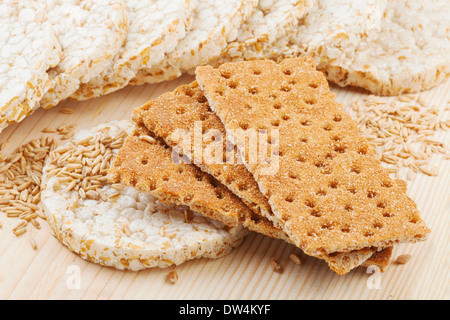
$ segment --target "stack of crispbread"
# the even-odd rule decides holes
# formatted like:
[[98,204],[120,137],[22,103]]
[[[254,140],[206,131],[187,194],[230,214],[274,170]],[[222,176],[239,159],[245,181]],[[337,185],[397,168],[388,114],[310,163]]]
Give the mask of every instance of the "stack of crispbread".
[[[414,242],[425,239],[429,230],[421,219],[413,201],[407,197],[405,183],[391,179],[374,155],[366,140],[357,134],[356,125],[335,101],[324,75],[316,70],[311,58],[296,58],[277,64],[271,61],[257,60],[249,62],[227,63],[216,69],[210,66],[197,68],[197,82],[182,87],[134,110],[133,119],[136,125],[134,133],[126,140],[110,170],[110,179],[151,194],[162,201],[185,205],[198,212],[231,226],[242,224],[251,230],[288,241],[309,255],[326,261],[331,269],[341,275],[358,266],[376,264],[383,268],[388,264],[393,244],[404,242]],[[251,141],[253,132],[259,133],[258,150],[251,150]],[[261,137],[269,139],[269,152],[262,150]]]

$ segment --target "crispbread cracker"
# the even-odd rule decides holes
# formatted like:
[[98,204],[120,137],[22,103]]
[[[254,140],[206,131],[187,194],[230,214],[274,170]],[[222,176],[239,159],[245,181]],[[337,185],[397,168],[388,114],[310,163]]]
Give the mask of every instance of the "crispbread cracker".
[[[243,164],[237,163],[235,148],[233,147],[230,154],[227,150],[227,145],[224,141],[226,134],[225,129],[217,116],[209,109],[209,105],[203,93],[196,83],[189,85],[182,86],[173,92],[166,93],[157,99],[150,101],[144,105],[135,109],[133,113],[133,120],[138,123],[142,123],[157,136],[163,139],[171,148],[187,157],[191,163],[195,164],[203,171],[210,174],[227,187],[247,204],[255,213],[260,214],[269,218],[271,213],[270,205],[264,195],[260,192],[257,184],[253,177]],[[201,146],[195,145],[200,138]],[[217,150],[218,154],[210,155]],[[209,148],[211,154],[206,154]]]
[[[429,89],[448,78],[450,70],[450,23],[448,18],[449,6],[447,0],[429,1],[419,0],[397,1],[379,1],[369,8],[376,8],[371,14],[366,10],[356,14],[357,8],[354,1],[344,1],[318,0],[318,4],[306,17],[297,32],[285,46],[287,53],[284,57],[296,56],[302,54],[314,56],[318,69],[324,72],[329,80],[341,86],[351,85],[364,88],[375,94],[384,95],[398,95],[402,93],[417,92]],[[356,2],[360,5],[370,4],[371,0]],[[345,14],[354,12],[350,17]]]
[[298,22],[305,12],[304,4],[305,0],[261,0],[251,15],[239,28],[237,38],[228,44],[219,57],[207,63],[211,65],[219,65],[225,62],[245,60],[260,59],[265,57],[268,51],[275,41],[281,37],[287,36],[294,32],[298,26]]
[[47,20],[45,7],[40,2],[27,0],[22,1],[6,0],[0,2],[0,47],[0,131],[10,124],[20,122],[38,107],[38,102],[50,85],[47,70],[60,62],[61,48],[54,30]]
[[216,219],[230,226],[239,224],[244,210],[250,210],[233,194],[227,188],[193,165],[187,165],[183,162],[177,163],[173,161],[171,149],[158,139],[147,138],[153,134],[142,125],[137,124],[134,133],[130,135],[120,150],[110,171],[110,181],[115,182],[120,182],[128,186],[132,186],[141,192],[150,193],[163,202],[189,206],[193,210],[201,213],[210,218]]
[[[205,172],[210,174],[227,187],[254,211],[246,224],[251,230],[265,235],[292,243],[282,230],[281,224],[273,215],[267,200],[261,193],[256,182],[244,165],[237,162],[232,155],[230,159],[215,158],[210,160],[205,154],[198,160],[195,148],[201,148],[203,153],[214,143],[218,143],[219,148],[226,148],[226,134],[225,129],[217,115],[210,110],[209,105],[198,84],[196,82],[179,87],[175,91],[164,94],[157,99],[149,102],[142,106],[135,109],[133,113],[133,118],[135,122],[144,124],[153,133],[176,151],[187,157],[190,163],[194,163]],[[359,252],[323,257],[332,270],[340,274],[345,274],[372,256],[376,249],[366,249]],[[202,142],[201,146],[196,146],[195,141],[200,137]],[[215,137],[215,142],[207,138],[209,134]],[[226,155],[228,150],[223,150],[221,155]],[[201,125],[195,130],[195,122]],[[187,137],[189,141],[180,141]],[[218,149],[214,145],[211,150]],[[183,142],[188,145],[182,146]]]
[[144,68],[140,70],[136,77],[132,82],[133,84],[154,83],[173,79],[179,77],[182,73],[194,68],[199,65],[205,64],[209,61],[219,56],[229,41],[233,41],[237,36],[237,31],[242,23],[249,17],[259,1],[255,0],[230,0],[226,1],[204,0],[199,0],[197,5],[192,15],[192,24],[185,37],[181,40],[173,51],[168,53],[163,63],[152,68]]
[[160,0],[126,0],[129,11],[129,18],[130,22],[128,32],[123,46],[108,68],[97,77],[93,78],[90,82],[83,84],[71,97],[78,100],[87,99],[110,93],[125,87],[136,75],[139,70],[161,64],[164,59],[166,53],[172,51],[185,35],[190,23],[191,12],[196,5],[197,0],[174,0],[170,1]]
[[67,98],[79,88],[80,84],[89,82],[91,78],[96,77],[108,67],[124,42],[128,29],[128,9],[124,0],[47,0],[48,10],[48,19],[56,32],[62,48],[62,55],[61,60],[57,66],[49,71],[51,86],[40,101],[40,106],[47,109],[56,105],[61,101]]
[[[375,157],[367,141],[357,133],[357,126],[334,99],[324,75],[316,70],[312,58],[285,59],[280,65],[270,61],[254,61],[225,64],[216,69],[209,66],[197,67],[197,80],[210,104],[236,142],[243,141],[235,134],[241,131],[268,129],[275,124],[279,131],[278,150],[273,156],[252,163],[248,160],[246,146],[238,145],[248,168],[258,183],[262,193],[268,197],[274,214],[284,222],[284,230],[292,241],[308,255],[317,256],[339,252],[347,252],[372,247],[384,248],[400,242],[414,242],[425,239],[430,231],[422,220],[414,202],[407,196],[402,187],[397,185]],[[264,170],[277,161],[280,166],[267,174]]]
[[[163,268],[173,265],[178,265],[191,259],[204,257],[211,258],[220,258],[240,244],[247,233],[242,226],[228,227],[217,221],[209,219],[184,207],[164,204],[149,194],[140,193],[133,188],[103,182],[100,188],[106,199],[78,199],[78,192],[74,190],[66,191],[72,181],[66,177],[49,174],[56,169],[68,168],[65,161],[59,162],[58,156],[53,161],[48,160],[44,168],[41,200],[52,234],[65,245],[84,259],[106,266],[136,271],[146,268],[159,267]],[[88,130],[79,131],[69,143],[53,151],[63,157],[68,150],[76,150],[82,147],[87,149],[94,146],[101,148],[105,154],[116,154],[120,145],[115,140],[108,145],[107,141],[133,130],[132,121],[114,121]],[[79,168],[80,173],[90,167],[87,165]],[[84,179],[94,179],[93,175],[84,176]],[[100,142],[104,148],[100,147]]]

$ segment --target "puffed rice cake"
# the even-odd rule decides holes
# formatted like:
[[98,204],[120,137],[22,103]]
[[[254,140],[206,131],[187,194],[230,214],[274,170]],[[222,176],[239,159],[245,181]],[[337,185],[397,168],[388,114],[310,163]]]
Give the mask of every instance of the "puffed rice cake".
[[448,18],[450,8],[446,0],[429,1],[419,0],[395,1],[343,1],[317,0],[317,5],[305,18],[297,32],[289,42],[284,41],[281,45],[287,48],[283,57],[306,55],[314,57],[319,70],[323,71],[329,80],[341,86],[351,85],[364,88],[376,95],[394,95],[417,92],[431,88],[448,78],[450,70],[450,23]]
[[[163,268],[173,265],[177,265],[195,258],[218,258],[224,256],[241,243],[247,233],[241,226],[228,227],[217,221],[209,219],[187,208],[162,203],[149,194],[140,193],[134,188],[121,185],[112,185],[104,180],[100,187],[103,197],[89,198],[81,198],[76,190],[67,191],[68,186],[77,178],[71,180],[51,173],[56,167],[60,169],[68,165],[66,161],[57,161],[61,158],[49,158],[44,169],[41,200],[52,234],[72,251],[88,261],[111,267],[136,271],[147,268],[158,267]],[[120,144],[114,144],[115,138],[131,132],[134,126],[131,122],[124,120],[104,124],[91,129],[79,131],[68,144],[57,148],[54,152],[64,152],[69,149],[76,150],[83,148],[91,150],[96,146],[103,150],[103,154],[116,154]],[[84,167],[80,164],[80,173],[90,165]],[[90,174],[91,179],[96,178]]]
[[[228,44],[219,57],[207,63],[215,66],[227,62],[245,60],[259,59],[267,57],[268,53],[274,42],[281,37],[284,37],[294,32],[298,25],[299,20],[306,11],[304,0],[261,0],[251,15],[239,28],[237,38]],[[313,5],[307,3],[306,5]]]
[[0,50],[0,131],[9,125],[21,121],[38,107],[38,102],[50,85],[47,71],[59,63],[61,55],[61,47],[55,31],[47,20],[46,10],[39,2],[28,0],[20,1],[6,0],[0,2]]
[[128,31],[128,9],[124,0],[46,0],[48,8],[48,19],[56,32],[62,48],[62,57],[58,65],[50,70],[51,86],[40,102],[40,106],[46,109],[51,108],[77,91],[81,83],[86,83],[103,72],[110,64],[122,46]]
[[110,66],[98,76],[80,87],[71,97],[77,100],[83,100],[100,96],[116,91],[128,85],[130,81],[134,78],[139,70],[157,65],[163,62],[166,53],[172,51],[184,36],[191,23],[191,14],[196,5],[198,0],[174,0],[170,1],[160,0],[126,0],[129,12],[129,18],[130,22],[127,35],[124,44]]
[[231,0],[225,1],[203,0],[198,0],[198,3],[192,14],[192,23],[191,27],[184,38],[180,40],[176,48],[167,54],[163,63],[152,68],[145,68],[140,71],[131,83],[137,85],[147,83],[155,83],[174,79],[178,77],[182,74],[219,56],[228,43],[235,40],[237,36],[237,32],[242,23],[249,17],[259,2],[256,0]]

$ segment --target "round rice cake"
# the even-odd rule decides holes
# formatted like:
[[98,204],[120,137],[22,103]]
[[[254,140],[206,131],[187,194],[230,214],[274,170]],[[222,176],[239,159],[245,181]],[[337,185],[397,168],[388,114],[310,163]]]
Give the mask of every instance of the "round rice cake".
[[46,11],[40,2],[24,0],[19,1],[11,0],[0,1],[0,34],[4,35],[0,39],[0,131],[10,124],[20,122],[38,107],[38,103],[49,86],[49,77],[46,71],[59,63],[61,55],[61,47],[54,30],[47,20]]
[[128,9],[124,0],[46,0],[48,8],[48,19],[56,32],[62,48],[62,55],[61,60],[57,66],[49,71],[51,86],[40,102],[41,107],[47,109],[56,105],[61,101],[67,98],[77,90],[81,83],[89,82],[91,78],[96,77],[108,67],[122,46],[128,30]]
[[328,79],[342,86],[350,85],[365,88],[374,94],[391,96],[406,93],[414,93],[430,89],[449,78],[450,70],[450,9],[449,2],[445,0],[428,1],[422,0],[410,0],[408,1],[389,1],[382,17],[379,32],[369,33],[357,46],[349,47],[342,53],[336,56],[336,60],[325,68]]
[[180,76],[184,72],[188,71],[200,65],[203,65],[216,58],[220,55],[229,42],[234,41],[238,35],[238,31],[240,27],[252,13],[258,4],[258,0],[231,0],[227,1],[199,0],[197,5],[192,14],[192,23],[191,27],[184,38],[180,40],[176,48],[168,54],[165,60],[161,65],[157,65],[152,68],[145,68],[140,70],[131,84],[155,83],[174,79]]
[[[41,199],[41,203],[53,235],[71,250],[86,260],[106,266],[137,271],[146,268],[159,267],[163,268],[200,257],[217,258],[224,256],[241,243],[247,233],[246,229],[240,226],[230,228],[217,221],[209,219],[184,207],[161,203],[150,194],[140,193],[134,188],[107,182],[106,174],[112,160],[127,136],[133,129],[132,121],[114,121],[91,129],[78,132],[69,143],[56,149],[50,156],[43,170]],[[64,169],[73,175],[57,174]]]
[[130,80],[134,78],[140,69],[149,68],[162,62],[166,53],[172,51],[177,45],[179,40],[185,36],[191,22],[191,13],[198,0],[126,0],[129,12],[129,29],[124,44],[110,65],[98,76],[93,78],[87,83],[83,83],[77,91],[71,97],[75,99],[83,100],[111,93],[128,85]]
[[277,39],[283,36],[287,36],[293,33],[298,26],[298,21],[303,15],[305,7],[305,0],[260,0],[257,6],[250,17],[243,23],[239,29],[237,39],[229,43],[222,53],[220,57],[208,63],[214,65],[219,65],[226,62],[245,60],[262,59],[266,57],[267,51]]
[[368,0],[355,2],[350,0],[346,1],[317,0],[317,4],[305,18],[298,31],[287,46],[289,49],[284,52],[284,57],[307,55],[314,57],[319,71],[323,71],[329,80],[341,86],[350,85],[365,88],[374,94],[383,95],[396,95],[427,90],[448,78],[450,67],[450,25],[448,0],[439,0],[431,2],[423,0],[391,1],[378,1]]

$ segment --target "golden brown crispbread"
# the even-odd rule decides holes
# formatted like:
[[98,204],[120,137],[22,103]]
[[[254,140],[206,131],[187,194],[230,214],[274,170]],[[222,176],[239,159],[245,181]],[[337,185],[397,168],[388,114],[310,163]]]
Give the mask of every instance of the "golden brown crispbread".
[[[187,150],[179,149],[190,161],[198,166],[205,172],[210,174],[219,181],[226,186],[254,211],[270,219],[271,215],[271,209],[266,197],[260,192],[257,184],[253,177],[243,164],[236,161],[237,151],[232,145],[231,153],[226,147],[231,145],[226,143],[226,131],[219,118],[210,109],[207,101],[198,85],[194,82],[190,85],[185,85],[178,88],[173,92],[166,93],[157,99],[153,100],[138,108],[134,109],[133,118],[135,122],[142,123],[157,136],[162,138],[171,148],[180,147],[184,138],[188,138]],[[206,153],[208,149],[215,150],[218,146],[221,150],[217,158],[209,157]],[[200,154],[196,150],[195,140],[200,138]],[[196,122],[199,126],[200,132],[196,132]],[[183,137],[176,133],[181,131]]]
[[[181,130],[189,139],[189,149],[191,153],[189,158],[192,163],[193,153],[192,149],[195,121],[201,122],[201,133],[207,130],[217,130],[221,133],[221,137],[226,140],[226,134],[225,129],[219,118],[210,109],[207,101],[197,83],[179,87],[173,92],[167,93],[155,100],[149,102],[142,106],[135,109],[133,113],[133,118],[135,122],[143,124],[155,134],[158,138],[162,138],[166,144],[173,148],[180,145],[180,137],[174,134],[177,130]],[[202,170],[210,174],[226,186],[246,203],[252,200],[267,208],[268,204],[266,199],[261,193],[256,182],[244,165],[235,163],[207,163],[207,158],[205,162],[196,163]],[[254,212],[250,218],[246,218],[246,227],[253,231],[292,243],[280,227],[275,227],[267,213],[263,214],[259,208],[253,204]],[[368,259],[376,249],[370,250],[364,249],[359,252],[354,252],[346,254],[344,259],[341,254],[322,257],[329,265],[331,269],[340,274],[344,274]],[[206,149],[211,140],[203,141],[202,150]],[[252,190],[248,188],[241,188],[242,185],[251,186]],[[223,139],[220,145],[225,146]],[[223,154],[227,153],[224,149]]]
[[171,149],[165,146],[163,142],[157,139],[152,140],[147,138],[153,136],[144,126],[137,124],[134,133],[128,137],[125,143],[119,152],[109,173],[110,180],[114,182],[120,182],[128,186],[132,186],[141,192],[151,193],[163,202],[189,206],[193,210],[199,212],[208,217],[221,221],[227,225],[235,225],[239,223],[241,211],[247,209],[236,197],[223,186],[194,166],[188,166],[182,163],[173,163]]
[[208,174],[203,172],[193,164],[177,163],[173,161],[171,149],[161,139],[156,137],[143,125],[138,123],[132,135],[129,136],[120,150],[109,172],[109,180],[113,182],[135,187],[138,191],[152,194],[163,202],[181,205],[185,205],[207,217],[220,221],[227,225],[232,226],[241,223],[250,230],[259,232],[272,237],[281,237],[283,232],[275,229],[269,221],[263,217],[257,216],[235,195],[222,184]]
[[[207,66],[197,68],[196,73],[198,82],[208,99],[210,105],[222,121],[229,133],[236,135],[239,129],[245,133],[249,130],[269,129],[274,126],[279,130],[278,153],[274,158],[279,162],[279,168],[274,174],[264,175],[264,170],[267,166],[264,162],[246,163],[247,167],[258,183],[261,191],[268,198],[275,215],[284,222],[284,230],[293,242],[307,254],[319,257],[325,254],[358,250],[370,247],[387,247],[400,242],[413,242],[425,239],[430,231],[421,218],[415,204],[406,194],[403,187],[390,178],[387,171],[376,158],[366,139],[358,134],[356,125],[335,100],[322,73],[316,71],[313,60],[309,58],[285,59],[280,65],[270,61],[253,61],[224,64],[218,68]],[[248,153],[247,146],[239,146],[245,160]]]

